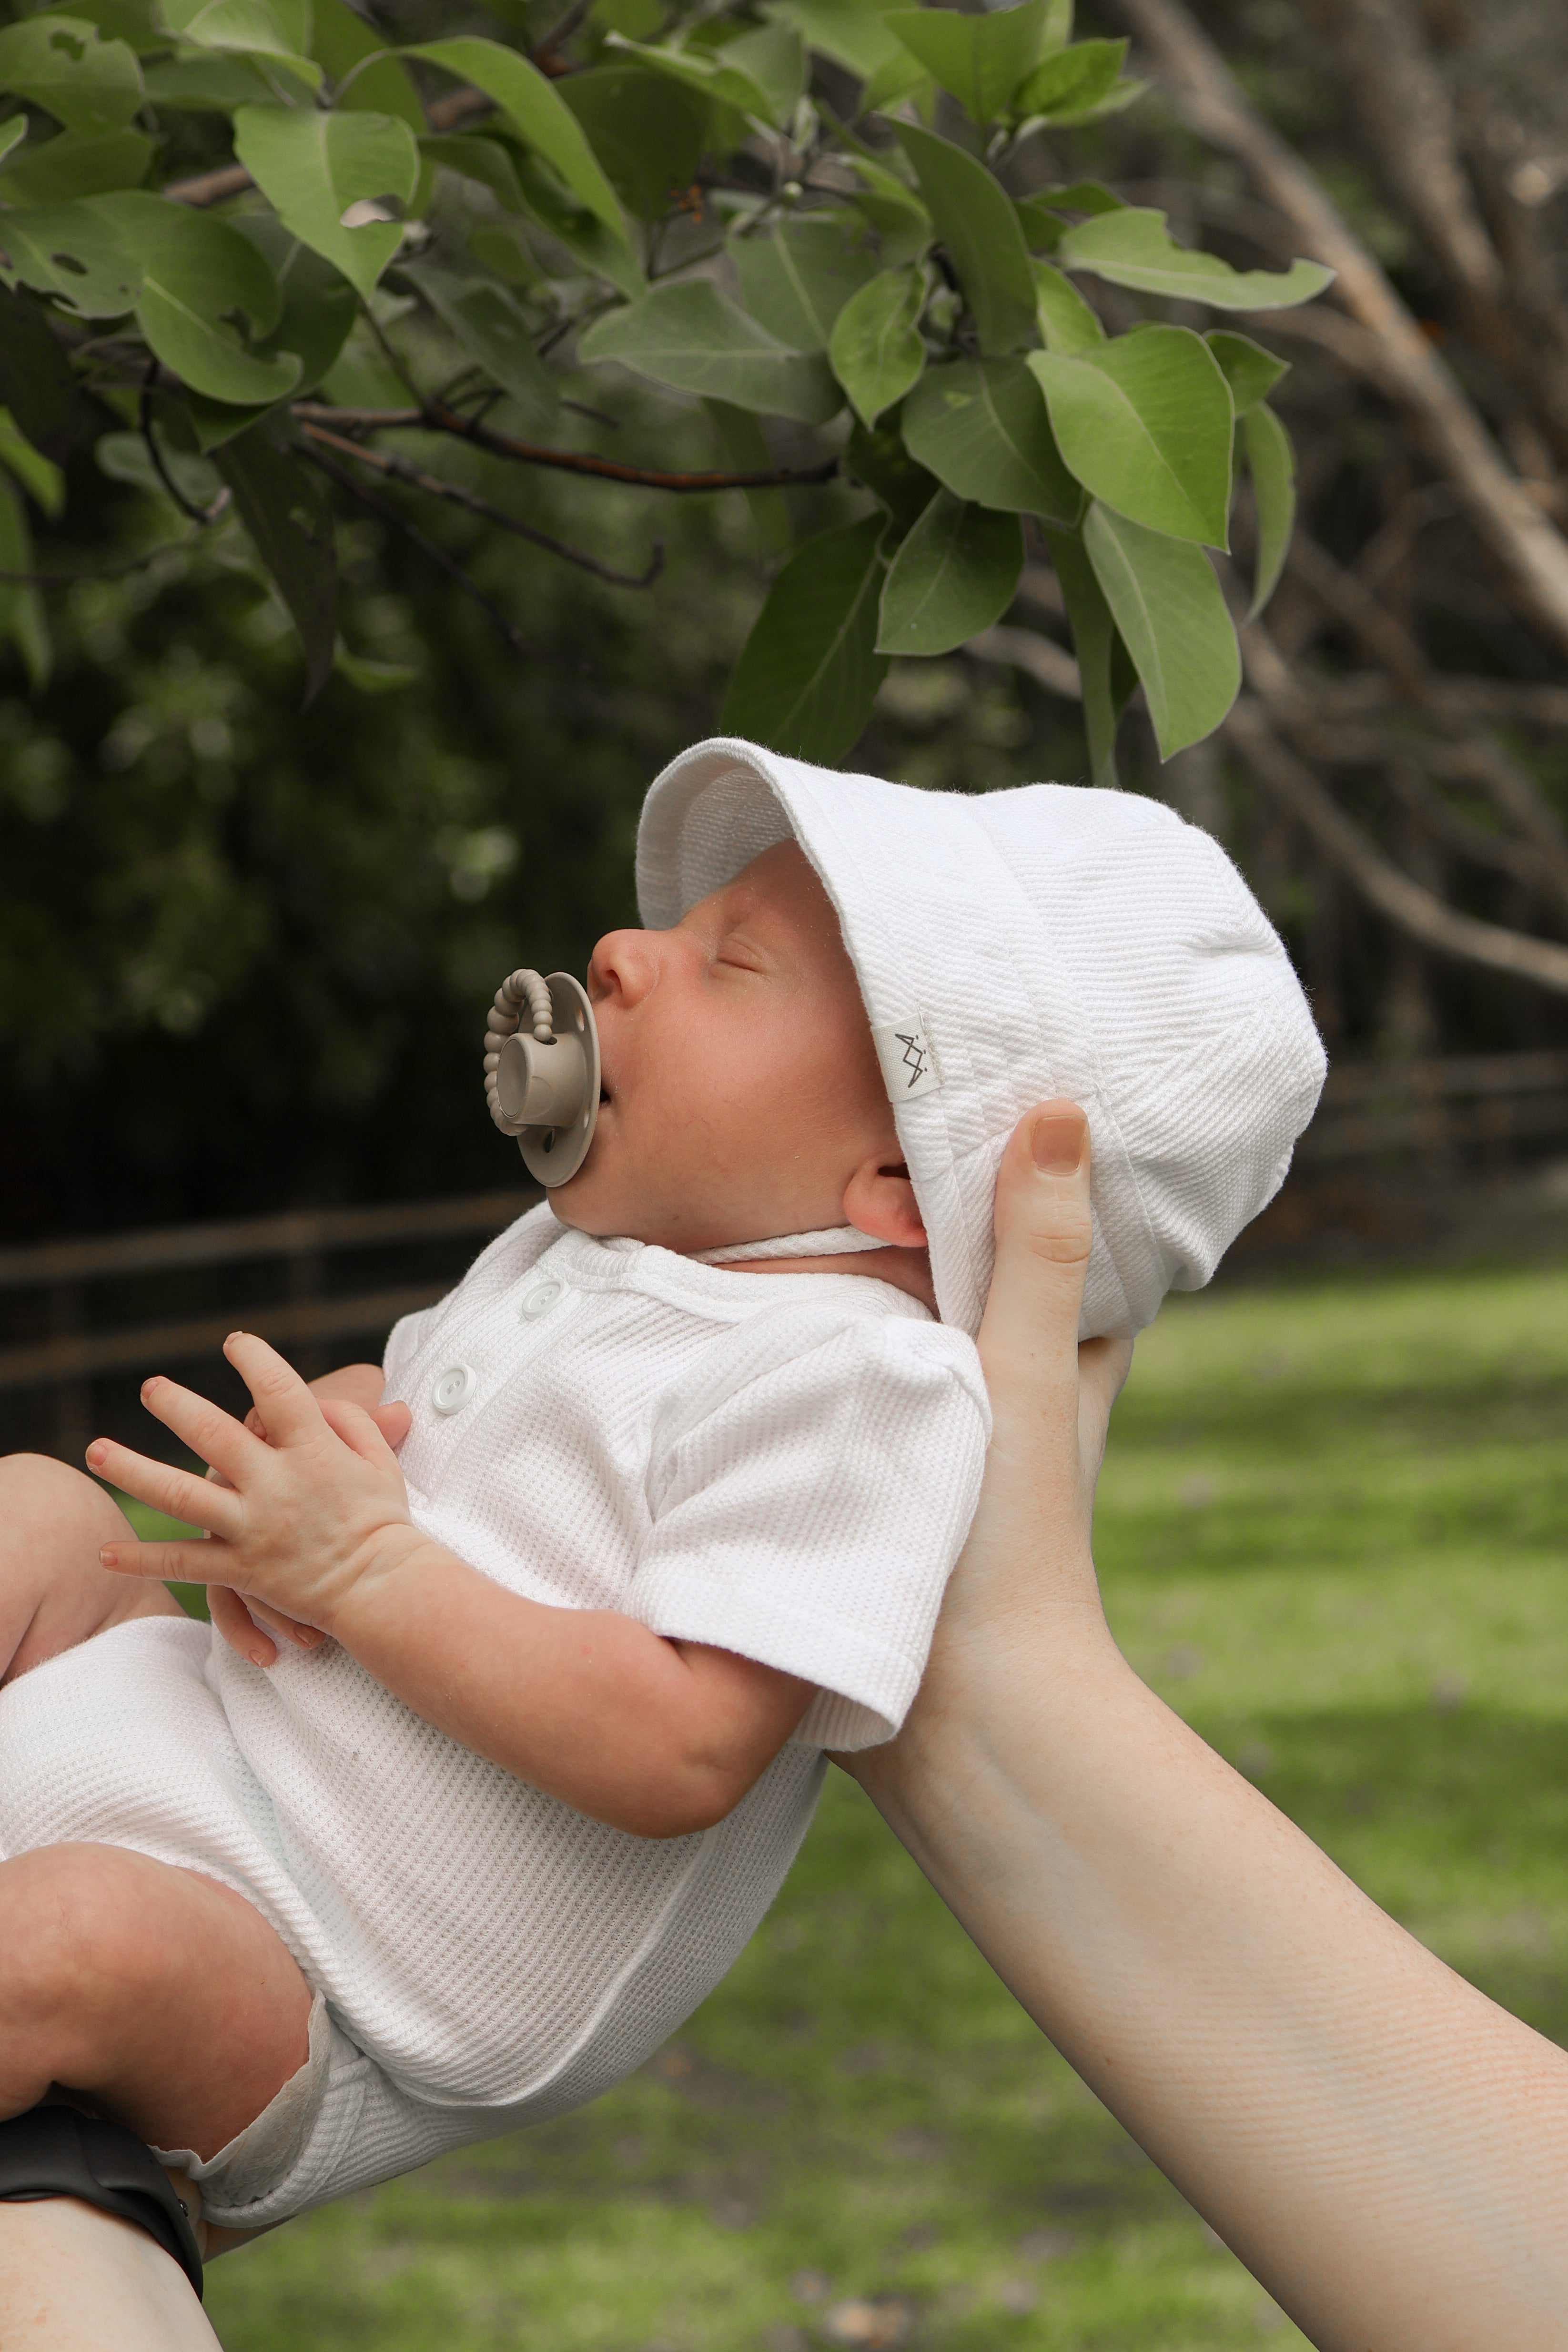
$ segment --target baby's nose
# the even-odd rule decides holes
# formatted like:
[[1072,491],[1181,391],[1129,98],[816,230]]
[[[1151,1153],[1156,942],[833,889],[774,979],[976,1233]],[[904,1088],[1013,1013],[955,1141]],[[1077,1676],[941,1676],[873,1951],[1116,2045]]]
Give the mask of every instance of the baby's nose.
[[598,943],[589,964],[588,992],[595,1003],[616,1000],[632,1006],[648,993],[657,978],[657,940],[660,935],[628,928],[607,934]]

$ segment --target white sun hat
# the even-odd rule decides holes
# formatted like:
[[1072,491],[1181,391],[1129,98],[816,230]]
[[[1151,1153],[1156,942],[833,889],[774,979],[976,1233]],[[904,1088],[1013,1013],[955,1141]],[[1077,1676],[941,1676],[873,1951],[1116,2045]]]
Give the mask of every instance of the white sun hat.
[[941,1318],[974,1333],[991,1275],[994,1184],[1003,1149],[1023,1110],[1045,1097],[1068,1097],[1085,1109],[1092,1132],[1095,1230],[1082,1327],[1083,1337],[1137,1330],[1151,1320],[1167,1289],[1201,1287],[1233,1239],[1278,1191],[1322,1087],[1325,1056],[1301,990],[1280,940],[1224,850],[1163,804],[1134,793],[1047,783],[974,796],[935,793],[810,765],[734,739],[711,739],[679,756],[649,788],[639,829],[636,879],[644,924],[664,929],[774,843],[797,838],[829,892],[859,978],[929,1245]]

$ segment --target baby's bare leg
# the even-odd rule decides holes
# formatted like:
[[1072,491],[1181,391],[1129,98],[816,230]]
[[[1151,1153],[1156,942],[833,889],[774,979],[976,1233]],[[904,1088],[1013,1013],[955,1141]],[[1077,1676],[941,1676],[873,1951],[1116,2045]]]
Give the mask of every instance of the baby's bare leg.
[[206,2161],[259,2115],[308,2056],[311,1990],[281,1939],[249,1902],[200,1874],[117,1847],[82,1843],[39,1848],[0,1864],[0,2117],[25,2112],[56,2085],[72,2090],[155,2147],[192,2148]]
[[179,1604],[163,1586],[110,1574],[98,1564],[101,1545],[132,1533],[123,1515],[100,1486],[82,1473],[47,1456],[19,1454],[0,1459],[0,1685],[113,1625],[150,1615],[180,1615]]

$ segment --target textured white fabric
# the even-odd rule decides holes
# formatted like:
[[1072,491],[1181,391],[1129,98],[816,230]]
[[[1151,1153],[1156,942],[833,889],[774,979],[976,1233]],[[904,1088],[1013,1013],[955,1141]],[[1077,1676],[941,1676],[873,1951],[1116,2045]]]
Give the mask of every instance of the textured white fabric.
[[784,1258],[856,1254],[887,1246],[886,1243],[848,1225],[742,1244],[728,1244],[708,1251],[692,1254],[695,1264],[720,1265]]
[[899,1133],[930,1240],[936,1296],[945,1320],[976,1331],[990,1275],[994,1180],[1005,1141],[1028,1106],[1050,1096],[1069,1096],[1087,1111],[1092,1138],[1095,1235],[1082,1326],[1084,1337],[1142,1328],[1168,1289],[1201,1286],[1233,1238],[1278,1190],[1321,1089],[1325,1059],[1284,948],[1224,851],[1166,806],[1139,795],[1049,783],[976,796],[936,793],[813,767],[734,739],[715,739],[682,755],[656,780],[645,801],[638,844],[638,887],[644,922],[664,929],[764,849],[794,835],[810,858],[837,909],[894,1098]]
[[735,1648],[819,1685],[802,1727],[728,1818],[706,1833],[651,1842],[601,1825],[500,1770],[425,1725],[333,1643],[259,1670],[187,1621],[142,1620],[99,1636],[0,1690],[0,1857],[68,1839],[102,1840],[206,1872],[256,1904],[327,2000],[336,2036],[305,2149],[265,2192],[211,2212],[232,2226],[258,2226],[474,2139],[582,2104],[643,2061],[723,1977],[768,1907],[808,1825],[821,1783],[822,1746],[860,1746],[889,1735],[915,1694],[944,1585],[972,1517],[989,1412],[973,1346],[895,1288],[862,1276],[726,1273],[632,1242],[598,1242],[565,1230],[543,1205],[499,1237],[445,1302],[398,1325],[388,1346],[388,1392],[413,1414],[401,1459],[417,1523],[506,1588],[557,1605],[620,1609],[664,1634]]

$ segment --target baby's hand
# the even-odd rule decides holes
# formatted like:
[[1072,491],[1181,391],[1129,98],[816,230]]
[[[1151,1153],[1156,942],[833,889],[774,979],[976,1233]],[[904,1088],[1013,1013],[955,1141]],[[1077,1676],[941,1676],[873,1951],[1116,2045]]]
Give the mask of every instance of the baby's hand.
[[111,1543],[99,1554],[104,1566],[126,1574],[199,1581],[226,1593],[214,1613],[225,1640],[256,1663],[270,1664],[277,1652],[268,1634],[241,1625],[250,1610],[238,1595],[253,1596],[279,1631],[331,1633],[340,1611],[359,1584],[398,1564],[423,1541],[410,1521],[403,1483],[388,1439],[406,1429],[406,1409],[391,1405],[372,1412],[342,1399],[318,1400],[277,1352],[251,1334],[234,1334],[224,1350],[251,1388],[260,1433],[170,1381],[154,1378],[142,1387],[146,1406],[220,1474],[217,1480],[198,1479],[106,1440],[96,1441],[87,1457],[92,1469],[145,1503],[208,1529],[206,1542]]
[[[269,1666],[277,1661],[279,1640],[305,1651],[318,1647],[325,1637],[316,1627],[302,1623],[268,1606],[257,1594],[237,1592],[220,1585],[208,1586],[208,1603],[212,1623],[231,1648],[252,1663]],[[413,1420],[409,1407],[399,1401],[363,1407],[394,1452],[406,1438]],[[354,1401],[352,1375],[367,1369],[354,1366],[348,1373],[331,1372],[308,1384],[325,1408],[328,1401]],[[244,1427],[266,1442],[267,1435],[257,1407],[253,1405],[245,1417]],[[229,1483],[219,1470],[209,1466],[205,1479],[222,1486]]]

